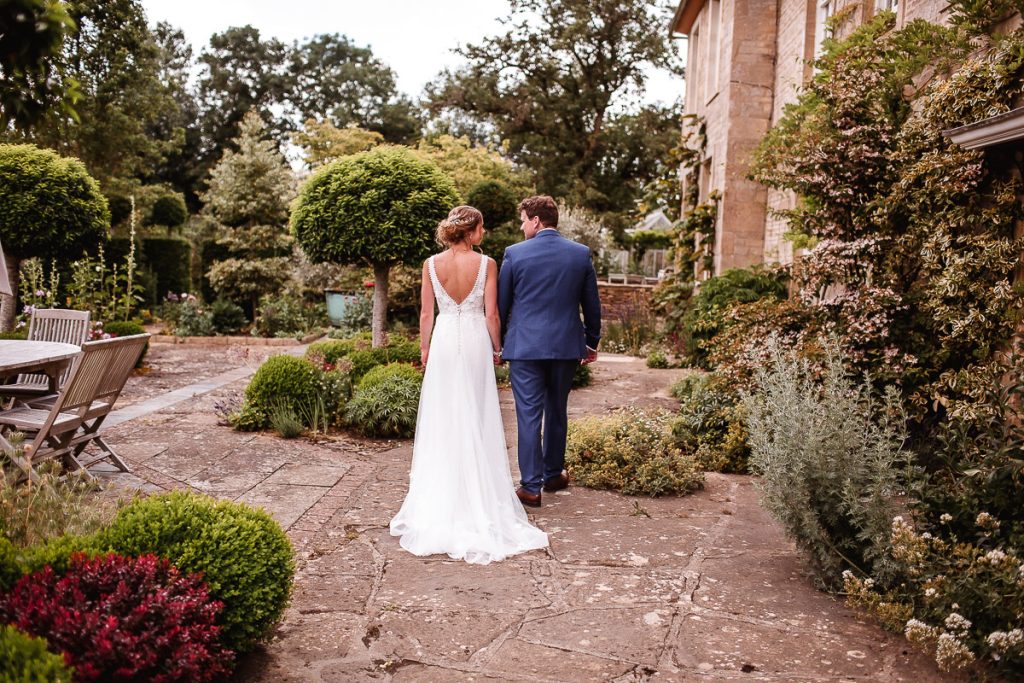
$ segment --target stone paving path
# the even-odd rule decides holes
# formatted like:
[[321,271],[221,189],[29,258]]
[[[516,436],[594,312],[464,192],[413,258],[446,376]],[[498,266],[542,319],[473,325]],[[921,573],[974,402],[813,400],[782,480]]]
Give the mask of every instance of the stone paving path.
[[[300,559],[293,602],[271,643],[242,661],[233,680],[261,682],[390,680],[399,681],[649,681],[948,681],[927,658],[812,587],[792,546],[759,505],[750,477],[709,474],[705,490],[684,498],[634,498],[576,487],[544,497],[544,506],[530,515],[551,537],[551,547],[488,566],[471,566],[442,557],[417,558],[401,550],[386,528],[405,494],[412,443],[339,438],[314,443],[233,431],[217,423],[213,403],[246,386],[242,379],[199,395],[180,391],[171,404],[110,428],[108,439],[132,464],[133,474],[102,473],[110,481],[147,490],[188,488],[265,507],[286,528]],[[608,356],[594,368],[594,385],[572,395],[571,414],[600,413],[625,404],[674,406],[666,391],[679,371],[648,370],[640,360]],[[151,365],[172,372],[191,354],[226,356],[203,371],[207,380],[243,364],[220,348],[190,348],[153,344]],[[135,377],[126,391],[127,403],[144,401],[143,383],[160,377]],[[510,391],[500,396],[507,426],[515,424]],[[184,372],[176,380],[183,386],[195,382]],[[515,443],[514,427],[508,435],[511,454]]]

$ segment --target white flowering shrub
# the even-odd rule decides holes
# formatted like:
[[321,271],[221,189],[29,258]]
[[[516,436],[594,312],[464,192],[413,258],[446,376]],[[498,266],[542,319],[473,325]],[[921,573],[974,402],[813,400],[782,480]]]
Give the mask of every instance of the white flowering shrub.
[[901,515],[892,520],[890,557],[900,577],[887,588],[848,572],[843,576],[849,603],[873,613],[888,629],[904,632],[906,638],[932,652],[940,669],[947,671],[965,668],[977,661],[985,661],[1003,670],[1019,674],[1024,672],[1024,561],[1011,547],[994,547],[993,536],[1002,523],[990,513],[982,512],[975,518],[974,541],[961,540],[947,526],[954,520],[949,514],[942,517],[935,533],[917,530]]
[[887,555],[890,520],[907,503],[906,490],[916,477],[907,448],[905,420],[896,391],[891,389],[878,398],[867,379],[857,384],[846,375],[843,357],[833,345],[826,345],[824,362],[817,367],[784,347],[774,336],[766,343],[767,362],[756,369],[754,385],[758,389],[744,397],[750,448],[750,470],[758,475],[763,505],[781,524],[807,558],[819,582],[827,588],[838,588],[843,570],[851,569],[860,575],[888,576]]

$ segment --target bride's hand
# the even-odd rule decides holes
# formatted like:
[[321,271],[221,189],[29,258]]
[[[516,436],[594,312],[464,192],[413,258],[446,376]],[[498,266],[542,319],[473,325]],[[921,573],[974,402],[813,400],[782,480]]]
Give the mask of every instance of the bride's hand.
[[428,359],[429,349],[421,349],[421,366],[425,367]]

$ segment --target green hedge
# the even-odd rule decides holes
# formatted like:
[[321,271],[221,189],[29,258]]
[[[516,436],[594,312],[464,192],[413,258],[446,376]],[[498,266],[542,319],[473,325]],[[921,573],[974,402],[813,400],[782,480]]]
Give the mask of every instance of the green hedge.
[[45,640],[28,635],[11,626],[0,626],[0,683],[70,683],[72,679],[71,670],[66,666],[63,656],[49,652]]
[[167,559],[184,573],[201,572],[212,597],[225,603],[220,619],[223,644],[241,654],[267,637],[281,618],[290,598],[295,567],[290,542],[281,527],[264,510],[188,492],[173,492],[139,500],[122,509],[108,528],[98,534],[98,546],[120,554],[135,556],[151,553]]
[[162,300],[168,292],[192,292],[191,269],[192,247],[188,241],[179,238],[161,237],[147,237],[142,239],[142,252],[146,265],[155,274],[157,299]]
[[[109,321],[104,324],[103,331],[117,337],[131,336],[145,333],[145,329],[139,322],[133,321]],[[135,366],[140,368],[149,349],[149,343],[148,340]]]

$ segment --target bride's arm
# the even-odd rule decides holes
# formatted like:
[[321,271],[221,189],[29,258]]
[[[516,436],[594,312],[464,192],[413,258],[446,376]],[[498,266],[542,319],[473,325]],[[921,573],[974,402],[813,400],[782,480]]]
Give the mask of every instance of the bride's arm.
[[421,362],[425,367],[427,362],[434,319],[434,295],[428,268],[428,262],[424,261],[422,272],[421,299],[420,328]]
[[501,326],[497,298],[497,268],[494,259],[488,258],[484,297],[485,311],[488,332],[491,339],[493,351],[498,354],[501,350]]

